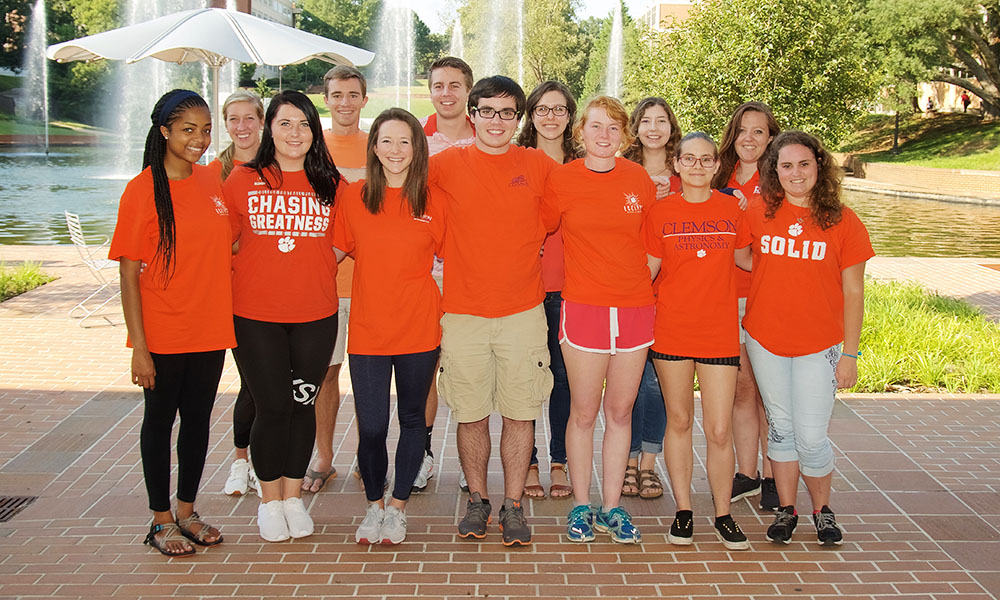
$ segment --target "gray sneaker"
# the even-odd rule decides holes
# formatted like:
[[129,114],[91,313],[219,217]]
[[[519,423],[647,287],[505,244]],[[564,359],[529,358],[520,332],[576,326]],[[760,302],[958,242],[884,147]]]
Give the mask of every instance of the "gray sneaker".
[[384,512],[384,518],[382,522],[380,536],[382,545],[393,545],[401,543],[405,538],[406,534],[407,520],[404,512],[394,506],[387,506]]
[[385,514],[384,509],[380,508],[377,503],[371,502],[368,506],[365,517],[356,532],[355,538],[357,543],[362,544],[374,544],[380,542],[381,529]]
[[477,539],[482,539],[486,537],[487,526],[491,521],[491,507],[488,501],[483,501],[479,493],[473,493],[468,500],[466,514],[458,526],[458,533],[459,537],[466,538],[473,537]]
[[531,531],[525,519],[521,503],[507,497],[499,513],[499,525],[502,535],[502,543],[506,546],[526,546],[531,544]]

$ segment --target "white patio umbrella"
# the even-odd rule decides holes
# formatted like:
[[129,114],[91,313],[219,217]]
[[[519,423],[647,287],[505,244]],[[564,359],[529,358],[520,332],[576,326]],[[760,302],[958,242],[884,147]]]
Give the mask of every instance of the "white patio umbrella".
[[[260,65],[283,66],[301,63],[311,59],[319,59],[330,63],[361,66],[369,64],[374,59],[374,53],[297,29],[255,17],[245,13],[214,8],[206,8],[175,13],[144,22],[48,46],[47,57],[58,62],[105,59],[120,60],[131,63],[150,57],[173,63],[204,62],[213,69],[214,116],[218,125],[218,80],[219,68],[232,60]],[[215,149],[218,154],[219,135],[215,135]]]

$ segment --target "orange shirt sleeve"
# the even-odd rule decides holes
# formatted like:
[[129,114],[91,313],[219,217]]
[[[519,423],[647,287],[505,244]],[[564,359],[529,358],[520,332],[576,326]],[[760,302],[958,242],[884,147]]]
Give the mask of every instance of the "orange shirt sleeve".
[[151,262],[156,247],[150,244],[152,234],[158,234],[158,230],[152,232],[150,227],[156,227],[157,223],[154,205],[152,201],[153,189],[151,173],[148,168],[127,184],[119,203],[118,218],[109,249],[109,258],[113,260],[124,258],[136,261]]
[[[361,190],[364,184],[364,179],[347,186],[343,196],[336,204],[333,232],[333,246],[346,253],[352,253],[355,248],[355,241],[350,226],[348,214],[346,207],[349,202],[360,202]],[[346,290],[337,290],[342,294]]]

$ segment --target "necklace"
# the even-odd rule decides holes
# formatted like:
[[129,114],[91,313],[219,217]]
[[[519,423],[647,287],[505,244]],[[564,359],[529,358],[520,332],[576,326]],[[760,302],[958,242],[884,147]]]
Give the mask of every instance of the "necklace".
[[661,169],[653,173],[650,173],[650,176],[653,177],[659,176],[663,174],[665,172],[669,171],[670,167],[668,163]]

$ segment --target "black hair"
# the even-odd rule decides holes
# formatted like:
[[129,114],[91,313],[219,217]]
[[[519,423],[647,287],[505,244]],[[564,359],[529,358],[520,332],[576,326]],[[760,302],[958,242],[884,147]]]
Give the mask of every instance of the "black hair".
[[169,129],[184,111],[191,108],[200,107],[209,110],[206,101],[197,94],[188,90],[174,89],[163,95],[156,103],[150,116],[152,123],[146,138],[142,168],[149,167],[153,180],[154,202],[158,223],[158,241],[156,253],[161,257],[160,267],[163,286],[165,289],[173,274],[176,237],[176,231],[173,206],[164,160],[166,155],[166,140],[161,130],[161,126]]
[[[322,204],[329,206],[333,205],[338,185],[342,178],[333,161],[325,143],[318,113],[310,99],[300,91],[288,90],[279,93],[272,98],[265,115],[262,139],[256,157],[244,166],[256,170],[259,176],[273,189],[280,187],[283,179],[281,170],[275,155],[275,147],[271,126],[278,110],[282,105],[289,104],[300,110],[305,116],[312,134],[312,141],[305,157],[304,168],[307,178],[317,197]],[[267,174],[276,177],[277,181],[273,184]]]
[[514,99],[519,117],[524,114],[526,103],[526,98],[523,90],[518,83],[508,77],[497,75],[480,79],[472,88],[469,95],[467,108],[471,114],[473,109],[477,108],[479,100],[483,98],[510,97]]

